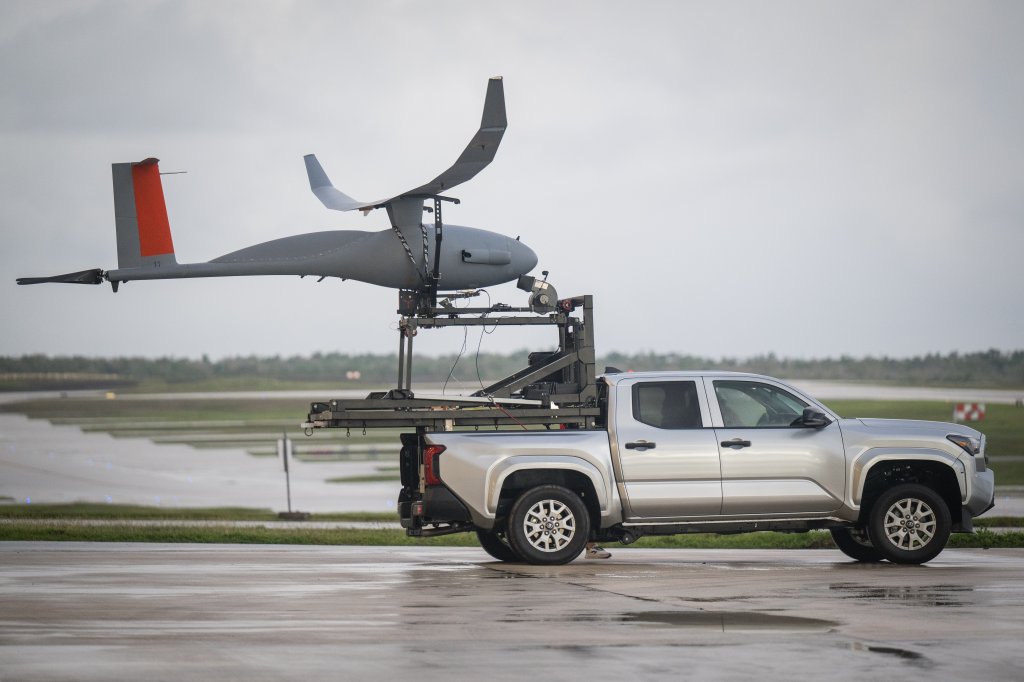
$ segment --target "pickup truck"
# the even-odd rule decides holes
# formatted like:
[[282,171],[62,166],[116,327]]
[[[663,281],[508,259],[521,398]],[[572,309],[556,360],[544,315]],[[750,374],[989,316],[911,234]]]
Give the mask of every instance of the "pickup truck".
[[699,532],[732,533],[767,530],[790,532],[828,529],[840,550],[857,561],[921,564],[940,554],[951,532],[972,532],[972,518],[994,507],[994,473],[988,468],[984,434],[961,424],[903,420],[842,418],[820,402],[777,379],[752,374],[721,372],[608,373],[597,378],[599,414],[592,428],[576,425],[538,430],[421,431],[402,435],[400,517],[410,536],[475,531],[484,550],[500,561],[563,565],[579,556],[588,541],[630,543],[643,536]]

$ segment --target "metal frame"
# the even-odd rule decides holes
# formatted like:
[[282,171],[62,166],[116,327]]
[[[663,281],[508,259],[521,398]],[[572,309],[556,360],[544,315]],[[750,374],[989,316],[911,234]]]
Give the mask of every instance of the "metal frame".
[[[517,308],[499,304],[486,308],[466,308],[438,307],[418,292],[400,292],[399,346],[397,387],[386,392],[372,393],[364,399],[341,399],[312,403],[305,428],[382,428],[409,427],[421,432],[451,430],[456,427],[494,428],[537,425],[549,427],[565,425],[576,428],[594,428],[600,415],[597,392],[593,327],[593,300],[591,295],[559,300],[555,309]],[[415,397],[412,390],[412,365],[413,339],[420,329],[486,326],[531,326],[554,325],[558,332],[558,350],[547,357],[466,397]],[[580,308],[583,316],[572,315]]]

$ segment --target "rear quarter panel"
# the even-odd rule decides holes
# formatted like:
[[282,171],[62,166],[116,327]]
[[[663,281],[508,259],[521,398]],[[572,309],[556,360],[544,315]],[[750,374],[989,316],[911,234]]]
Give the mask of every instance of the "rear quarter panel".
[[425,434],[428,443],[444,445],[446,449],[439,459],[441,480],[469,507],[476,524],[485,527],[493,525],[502,484],[509,475],[522,469],[571,469],[587,475],[593,481],[603,519],[621,514],[613,479],[608,439],[606,431],[567,430],[563,431],[513,432],[442,432]]

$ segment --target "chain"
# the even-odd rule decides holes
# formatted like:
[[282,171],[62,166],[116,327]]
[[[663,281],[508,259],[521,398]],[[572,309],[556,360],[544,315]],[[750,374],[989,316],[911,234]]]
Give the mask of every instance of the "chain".
[[[425,276],[418,268],[409,244],[404,236],[397,226],[392,226],[393,231],[394,231],[403,247],[407,256],[412,264],[414,269],[421,280],[421,282],[425,282]],[[424,235],[424,249],[426,249],[426,231],[421,222],[420,228]],[[424,267],[426,262],[426,252],[424,255]]]
[[426,226],[422,223],[420,225],[422,237],[423,251],[423,277],[424,281],[428,281],[428,235]]

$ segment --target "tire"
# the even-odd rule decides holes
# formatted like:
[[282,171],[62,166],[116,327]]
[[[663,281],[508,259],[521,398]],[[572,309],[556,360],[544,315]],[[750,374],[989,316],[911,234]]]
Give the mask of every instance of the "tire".
[[839,550],[849,557],[859,562],[874,563],[882,561],[885,557],[872,545],[865,528],[838,527],[829,529],[833,539]]
[[586,506],[577,494],[563,487],[555,485],[542,485],[526,491],[515,502],[508,517],[506,536],[514,552],[531,564],[552,565],[565,564],[576,558],[584,550],[590,531],[590,518]]
[[503,533],[492,530],[477,530],[476,533],[481,546],[490,556],[499,561],[506,562],[520,562],[523,560],[515,552],[508,543]]
[[945,546],[951,532],[951,519],[949,510],[942,498],[932,489],[923,485],[913,483],[898,485],[882,493],[871,508],[868,527],[868,534],[872,544],[883,557],[894,563],[909,564],[920,564],[929,561],[939,554]]

